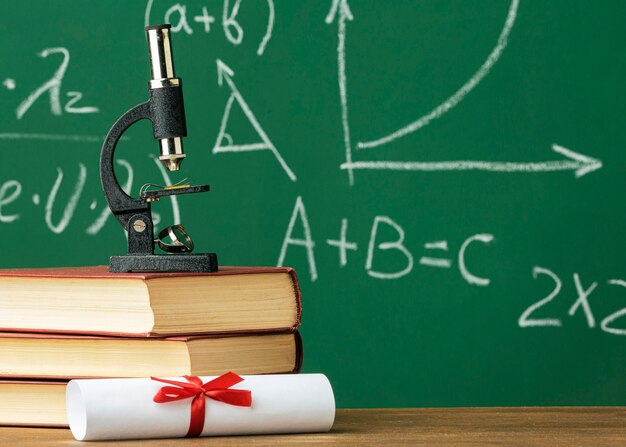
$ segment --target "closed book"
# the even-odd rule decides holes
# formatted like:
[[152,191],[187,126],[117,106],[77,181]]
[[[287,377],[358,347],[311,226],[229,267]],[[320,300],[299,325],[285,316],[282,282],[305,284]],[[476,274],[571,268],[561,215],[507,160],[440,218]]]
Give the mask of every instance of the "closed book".
[[269,374],[297,372],[301,366],[302,348],[300,336],[295,332],[223,336],[200,336],[153,338],[122,338],[118,337],[4,333],[0,335],[0,378],[34,378],[57,379],[115,377],[178,376],[187,375],[217,375],[230,371],[240,374]]
[[300,324],[301,308],[301,296],[295,271],[289,268],[275,267],[222,267],[215,273],[110,273],[106,266],[89,267],[34,269],[0,269],[0,331],[76,333],[142,337],[176,335],[295,331]]
[[14,380],[0,380],[0,425],[7,426],[34,426],[57,427],[68,427],[66,412],[66,381],[36,381]]

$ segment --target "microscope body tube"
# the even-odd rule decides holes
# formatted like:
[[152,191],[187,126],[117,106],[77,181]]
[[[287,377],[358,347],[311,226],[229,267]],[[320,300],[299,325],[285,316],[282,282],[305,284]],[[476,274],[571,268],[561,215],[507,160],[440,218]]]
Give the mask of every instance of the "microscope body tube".
[[170,32],[171,25],[146,26],[146,30],[149,52],[152,78],[149,82],[150,107],[154,138],[159,141],[160,150],[161,154],[159,158],[169,171],[177,171],[185,155],[183,150],[182,137],[187,136],[186,123],[181,79],[175,76],[171,45]]

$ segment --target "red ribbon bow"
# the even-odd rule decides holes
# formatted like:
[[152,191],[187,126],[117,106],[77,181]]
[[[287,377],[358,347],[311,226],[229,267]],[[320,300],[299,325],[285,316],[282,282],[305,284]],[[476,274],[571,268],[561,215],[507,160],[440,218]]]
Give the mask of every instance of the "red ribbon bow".
[[157,403],[164,403],[176,401],[192,397],[190,424],[186,437],[197,437],[202,433],[205,419],[205,396],[212,399],[236,406],[251,407],[252,403],[251,390],[228,389],[238,383],[243,382],[243,378],[232,372],[228,372],[204,384],[198,376],[183,376],[189,383],[150,377],[154,380],[176,386],[164,386],[155,394],[153,401]]

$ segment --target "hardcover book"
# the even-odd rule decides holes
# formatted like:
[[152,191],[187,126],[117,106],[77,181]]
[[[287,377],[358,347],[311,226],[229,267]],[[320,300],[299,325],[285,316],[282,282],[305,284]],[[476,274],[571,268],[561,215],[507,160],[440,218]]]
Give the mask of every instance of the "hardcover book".
[[295,332],[228,336],[199,336],[156,338],[122,338],[116,337],[5,333],[0,335],[0,378],[53,379],[130,377],[201,375],[218,375],[230,370],[239,374],[272,374],[297,372],[301,366],[302,348],[300,336]]
[[7,426],[34,426],[57,427],[68,427],[66,412],[66,388],[67,382],[61,381],[26,381],[0,380],[0,425]]
[[301,296],[295,271],[289,268],[267,267],[222,267],[216,273],[109,273],[107,266],[89,267],[37,269],[14,269],[0,270],[0,331],[90,334],[143,337],[177,335],[265,332],[294,332],[300,324],[301,308]]

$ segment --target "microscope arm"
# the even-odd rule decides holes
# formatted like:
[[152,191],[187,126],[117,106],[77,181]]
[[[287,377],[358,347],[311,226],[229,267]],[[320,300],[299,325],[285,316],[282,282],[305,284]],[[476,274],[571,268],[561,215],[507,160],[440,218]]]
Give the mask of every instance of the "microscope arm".
[[117,180],[114,170],[114,155],[116,146],[123,133],[133,124],[143,119],[151,119],[150,102],[144,102],[134,107],[121,116],[114,124],[107,135],[102,150],[100,164],[102,188],[108,204],[113,214],[123,227],[127,229],[128,222],[133,215],[144,212],[150,213],[150,204],[142,200],[133,198],[124,192]]
[[101,152],[100,169],[102,187],[108,204],[114,216],[128,233],[128,252],[134,254],[152,254],[154,250],[153,228],[151,210],[151,204],[139,199],[134,199],[124,192],[117,180],[114,170],[114,155],[116,146],[123,133],[133,124],[142,119],[151,119],[151,113],[150,102],[144,102],[129,110],[117,120],[107,135]]

